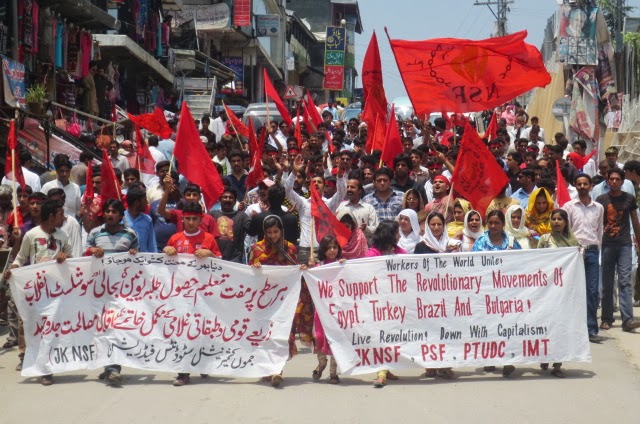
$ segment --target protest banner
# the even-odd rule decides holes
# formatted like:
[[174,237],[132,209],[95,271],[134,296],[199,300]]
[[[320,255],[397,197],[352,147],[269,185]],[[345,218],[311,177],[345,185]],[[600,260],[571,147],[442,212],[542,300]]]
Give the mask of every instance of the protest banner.
[[295,266],[264,267],[260,269],[216,259],[198,259],[189,255],[139,254],[121,253],[99,259],[91,257],[71,259],[60,265],[53,261],[14,270],[11,280],[11,288],[24,324],[27,348],[22,373],[26,377],[83,369],[93,369],[111,364],[155,371],[194,372],[239,377],[258,377],[280,373],[289,355],[288,341],[300,289],[300,269]]
[[346,375],[357,375],[386,369],[392,370],[416,367],[435,368],[519,364],[572,361],[591,361],[586,323],[586,301],[584,263],[578,248],[522,250],[431,255],[398,255],[363,259],[313,268],[303,273],[328,340],[341,372]]

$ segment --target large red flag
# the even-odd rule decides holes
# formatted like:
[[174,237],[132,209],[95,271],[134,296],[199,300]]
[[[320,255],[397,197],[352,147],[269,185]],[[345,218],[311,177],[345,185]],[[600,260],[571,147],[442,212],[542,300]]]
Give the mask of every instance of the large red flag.
[[101,176],[100,195],[103,203],[104,202],[109,199],[117,199],[121,200],[121,192],[120,183],[117,178],[109,157],[107,152],[103,147],[102,151]]
[[556,186],[557,184],[556,193],[556,202],[560,208],[561,207],[570,200],[570,196],[568,190],[567,182],[562,175],[559,163],[556,159]]
[[279,95],[272,84],[272,83],[268,76],[266,68],[263,70],[264,86],[265,94],[267,98],[267,102],[270,100],[274,102],[284,121],[285,121],[290,128],[293,124],[292,120],[286,107],[282,101]]
[[471,40],[447,38],[419,41],[389,40],[405,86],[417,116],[423,116],[433,111],[444,110],[462,112],[470,112],[493,108],[508,101],[533,88],[546,86],[551,80],[538,49],[525,42],[527,31],[521,31],[507,36],[475,41]]
[[235,114],[232,110],[228,108],[226,104],[223,103],[223,106],[234,130],[239,134],[246,138],[250,137],[249,136],[249,129],[241,121]]
[[489,141],[496,139],[498,136],[497,132],[498,128],[497,116],[497,112],[498,111],[494,110],[490,119],[490,121],[488,126],[485,132],[484,137],[485,138]]
[[[17,134],[16,133],[15,121],[11,120],[7,144],[5,167],[5,175],[8,180],[14,181],[23,188],[26,186],[21,164],[19,158]],[[14,177],[14,167],[15,169],[15,180]]]
[[296,116],[296,122],[294,132],[294,136],[297,140],[298,148],[301,148],[302,144],[301,122],[300,110],[300,106],[297,107]]
[[305,110],[307,110],[308,115],[311,120],[316,128],[323,122],[323,120],[313,100],[309,91],[307,93],[307,98]]
[[344,247],[351,237],[351,233],[349,229],[341,223],[324,202],[320,194],[316,189],[314,184],[310,184],[311,215],[315,218],[315,228],[318,242],[325,236],[329,235],[335,237],[341,247]]
[[[392,113],[387,124],[384,146],[383,146],[381,159],[385,163],[387,167],[393,168],[393,161],[395,157],[403,151],[402,141],[400,137],[396,116]],[[394,105],[392,103],[392,111]]]
[[363,97],[364,107],[362,118],[367,125],[368,131],[368,138],[367,145],[375,145],[378,143],[371,140],[374,135],[379,117],[383,117],[386,121],[387,109],[387,103],[383,83],[380,54],[377,41],[377,37],[374,31],[364,58],[362,70]]
[[206,150],[205,146],[200,139],[199,133],[189,109],[187,102],[183,102],[181,110],[180,117],[174,150],[175,159],[178,161],[179,171],[189,182],[200,186],[204,197],[205,204],[208,210],[217,202],[224,190],[224,186],[215,166]]
[[509,180],[504,171],[500,166],[493,155],[479,137],[476,131],[467,122],[461,142],[461,146],[452,178],[453,189],[471,203],[474,209],[478,211],[483,218],[489,204],[502,190]]
[[[376,115],[376,118],[372,127],[367,126],[367,139],[365,151],[369,154],[375,150],[382,150],[384,146],[387,129],[386,114]],[[393,113],[392,115],[394,118],[395,116]]]
[[[141,174],[145,174],[151,176],[155,176],[155,161],[141,133],[139,126],[135,125],[136,143],[137,152],[138,168]],[[147,183],[145,180],[145,184]]]
[[251,120],[249,120],[249,148],[251,155],[251,163],[249,172],[246,179],[246,184],[247,190],[250,190],[258,185],[259,182],[264,178],[264,174],[262,164],[262,160],[264,141],[263,137],[266,132],[266,127],[263,127],[261,135],[261,142],[259,143],[256,139],[254,128]]
[[164,139],[168,139],[171,135],[172,131],[168,124],[165,116],[163,112],[160,108],[156,107],[152,113],[143,114],[138,116],[129,114],[129,119],[137,125]]

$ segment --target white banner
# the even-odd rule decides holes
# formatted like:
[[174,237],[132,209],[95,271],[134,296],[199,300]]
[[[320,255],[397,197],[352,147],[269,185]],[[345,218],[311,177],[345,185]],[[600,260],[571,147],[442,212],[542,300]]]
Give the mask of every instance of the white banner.
[[387,369],[391,370],[415,367],[435,368],[573,361],[591,361],[586,323],[585,275],[582,255],[577,248],[519,251],[505,251],[434,255],[396,255],[338,263],[311,269],[303,273],[333,353],[343,375],[356,375]]
[[156,371],[193,372],[241,377],[258,377],[280,373],[289,355],[288,341],[300,289],[300,269],[296,266],[263,267],[259,269],[215,259],[197,259],[190,255],[138,254],[121,253],[98,260],[92,257],[71,259],[60,265],[53,261],[14,270],[11,280],[11,288],[24,324],[27,347],[22,376],[35,376],[81,369],[92,369],[112,364]]

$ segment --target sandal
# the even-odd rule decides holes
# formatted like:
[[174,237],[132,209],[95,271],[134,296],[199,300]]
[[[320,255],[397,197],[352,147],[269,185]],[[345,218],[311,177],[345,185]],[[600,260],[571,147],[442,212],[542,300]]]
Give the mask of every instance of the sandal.
[[334,375],[330,375],[330,377],[328,381],[329,384],[339,384],[340,382],[340,380],[337,374],[332,374]]
[[437,375],[437,371],[434,369],[429,368],[425,369],[424,377],[431,378],[435,378]]
[[548,363],[541,363],[540,366],[541,370],[545,370],[546,371],[548,369],[549,365]]
[[379,371],[376,378],[373,383],[374,388],[381,388],[385,386],[386,384],[387,375],[388,373],[384,371]]
[[605,330],[610,330],[612,325],[606,322],[602,322],[600,326],[600,329]]
[[312,378],[314,381],[318,381],[321,379],[323,371],[324,371],[324,367],[321,368],[319,365],[317,368],[313,370],[312,374]]
[[443,378],[447,379],[451,379],[455,378],[455,374],[451,368],[446,368],[442,369],[438,369],[437,372],[437,376]]
[[18,345],[17,341],[14,341],[8,340],[3,344],[2,348],[5,349],[9,349],[14,347]]
[[283,382],[283,377],[280,375],[273,375],[271,379],[271,383],[272,387],[279,387]]
[[551,375],[552,375],[558,378],[565,378],[566,376],[566,375],[563,370],[559,367],[554,367],[552,371],[551,370]]
[[400,379],[399,377],[392,373],[393,372],[388,371],[387,374],[386,378],[389,380],[396,381]]

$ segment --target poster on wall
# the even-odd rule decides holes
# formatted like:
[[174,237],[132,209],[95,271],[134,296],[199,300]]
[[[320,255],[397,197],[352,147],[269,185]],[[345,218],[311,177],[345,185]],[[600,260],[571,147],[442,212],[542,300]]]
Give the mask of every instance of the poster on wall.
[[225,84],[222,88],[220,92],[223,94],[227,94],[244,95],[244,78],[244,70],[243,57],[228,56],[221,59],[221,63],[233,70],[236,74],[236,78],[232,82]]
[[257,37],[277,37],[280,32],[280,15],[256,15],[256,19]]
[[25,65],[10,59],[3,55],[0,55],[2,62],[2,73],[4,97],[4,101],[10,106],[16,108],[24,108],[25,104]]
[[559,5],[558,16],[558,35],[557,39],[558,45],[558,61],[567,64],[590,65],[596,65],[597,61],[596,38],[596,23],[598,11],[598,7],[580,7],[576,6],[574,1],[571,5],[566,0]]

